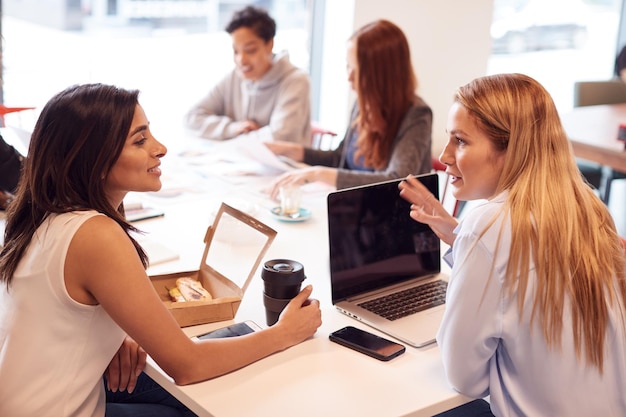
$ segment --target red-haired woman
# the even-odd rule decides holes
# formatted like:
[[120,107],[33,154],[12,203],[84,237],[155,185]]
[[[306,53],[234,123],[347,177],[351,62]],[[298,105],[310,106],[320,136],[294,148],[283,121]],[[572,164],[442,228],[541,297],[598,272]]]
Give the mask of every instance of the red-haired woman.
[[265,144],[275,153],[312,166],[285,173],[276,179],[272,185],[271,196],[276,197],[279,186],[319,181],[335,186],[339,189],[403,177],[412,174],[425,173],[431,171],[431,146],[432,112],[429,106],[416,94],[417,80],[413,70],[408,42],[402,30],[394,24],[385,20],[378,20],[362,27],[351,36],[347,45],[347,60],[348,80],[357,97],[351,116],[350,123],[342,142],[335,150],[318,150],[291,143],[273,141]]

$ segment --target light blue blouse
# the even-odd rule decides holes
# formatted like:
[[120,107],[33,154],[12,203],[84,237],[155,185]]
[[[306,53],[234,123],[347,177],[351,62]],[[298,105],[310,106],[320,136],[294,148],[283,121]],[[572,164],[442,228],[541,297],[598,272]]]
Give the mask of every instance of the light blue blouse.
[[[501,211],[508,193],[504,193],[469,212],[456,229],[457,236],[452,250],[453,264],[448,288],[446,310],[437,338],[449,382],[460,393],[475,398],[489,396],[493,414],[500,417],[521,416],[626,416],[626,341],[623,305],[614,305],[610,312],[605,351],[603,375],[596,368],[578,360],[574,347],[569,307],[566,303],[563,321],[562,348],[549,349],[536,319],[530,326],[530,317],[536,281],[532,262],[528,289],[524,301],[524,313],[520,319],[517,306],[517,293],[509,294],[502,288],[511,240],[510,219],[504,217]],[[480,234],[495,218],[493,224],[480,239]]]

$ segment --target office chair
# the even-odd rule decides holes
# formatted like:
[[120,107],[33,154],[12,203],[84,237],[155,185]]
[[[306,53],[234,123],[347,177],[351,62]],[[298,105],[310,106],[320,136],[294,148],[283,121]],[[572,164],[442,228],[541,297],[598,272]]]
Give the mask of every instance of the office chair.
[[[578,107],[596,105],[626,103],[626,84],[620,79],[616,79],[597,81],[579,81],[574,83],[574,107]],[[577,159],[579,169],[588,182],[598,190],[600,197],[606,205],[609,203],[612,181],[618,179],[626,179],[626,174],[608,167],[593,163],[593,162]]]
[[[335,132],[325,128],[320,125],[316,122],[311,122],[311,132],[312,136],[311,141],[311,148],[316,149],[327,149],[329,150],[333,148],[333,144],[334,138],[338,135]],[[327,141],[324,139],[328,139]]]

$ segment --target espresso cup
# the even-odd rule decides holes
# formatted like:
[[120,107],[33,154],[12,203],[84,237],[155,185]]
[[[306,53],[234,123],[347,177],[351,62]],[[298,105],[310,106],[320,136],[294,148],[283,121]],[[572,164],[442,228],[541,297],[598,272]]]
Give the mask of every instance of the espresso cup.
[[271,326],[277,322],[281,313],[288,303],[293,298],[300,292],[302,283],[305,277],[303,264],[292,260],[284,259],[275,259],[264,263],[261,276],[264,282],[264,290],[263,294],[267,325]]

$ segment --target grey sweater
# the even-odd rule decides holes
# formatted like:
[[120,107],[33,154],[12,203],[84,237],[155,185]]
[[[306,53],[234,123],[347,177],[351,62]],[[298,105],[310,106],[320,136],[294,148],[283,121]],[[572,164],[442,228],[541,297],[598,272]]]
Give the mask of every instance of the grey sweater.
[[279,140],[307,144],[311,142],[310,113],[310,87],[308,74],[290,63],[287,52],[283,52],[274,56],[272,67],[262,78],[255,82],[241,78],[235,69],[210,90],[208,94],[188,111],[185,117],[185,124],[199,136],[211,139],[220,140],[228,139],[236,136],[234,122],[245,120],[254,120],[261,128],[255,134],[270,140]]
[[408,110],[401,123],[392,145],[392,151],[387,166],[382,170],[377,170],[373,172],[349,170],[346,164],[346,159],[348,139],[354,131],[353,123],[359,113],[357,104],[354,105],[350,119],[349,126],[342,141],[335,150],[328,151],[305,148],[303,162],[310,165],[318,165],[334,167],[338,168],[337,182],[336,187],[340,189],[394,179],[403,178],[410,174],[421,174],[430,172],[432,168],[431,157],[432,129],[432,110],[420,97],[416,97],[415,104]]

